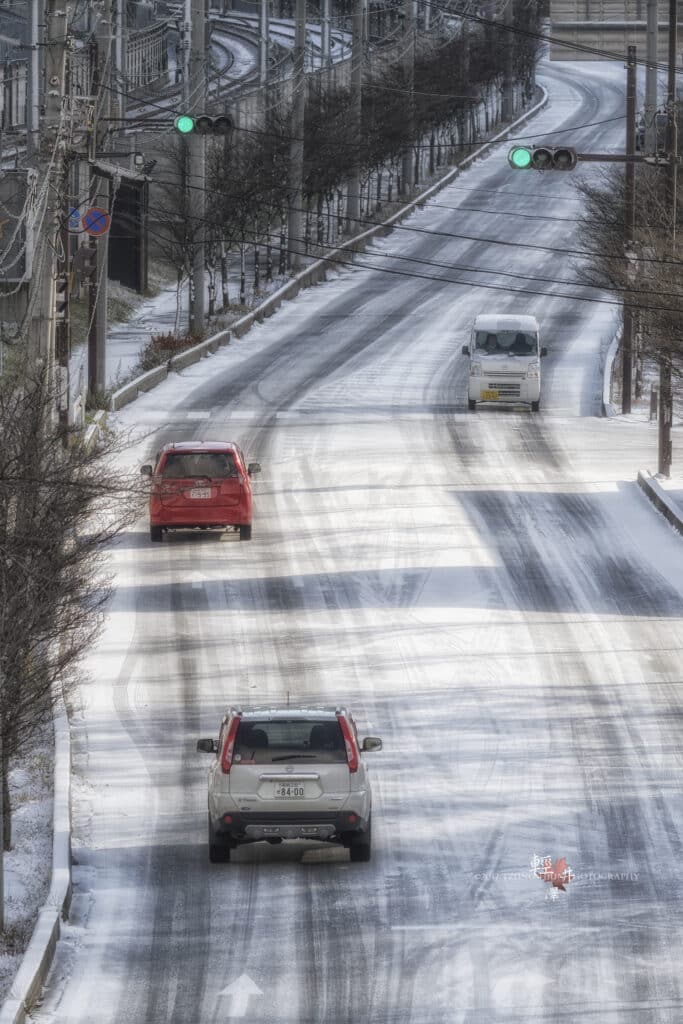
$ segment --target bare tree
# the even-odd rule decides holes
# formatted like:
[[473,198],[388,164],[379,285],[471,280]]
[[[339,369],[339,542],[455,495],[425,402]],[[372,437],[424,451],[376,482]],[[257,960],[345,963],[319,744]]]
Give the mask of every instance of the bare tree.
[[66,446],[62,428],[51,421],[56,398],[43,370],[21,358],[8,367],[0,380],[0,428],[4,440],[0,452],[0,726],[3,803],[3,847],[8,850],[11,839],[11,812],[8,787],[8,763],[38,726],[49,718],[58,689],[64,695],[74,683],[78,664],[99,633],[102,611],[109,594],[103,559],[105,547],[140,511],[137,486],[129,486],[111,467],[110,455],[119,444],[107,434],[92,451],[78,441]]
[[635,239],[627,256],[624,243],[624,172],[620,169],[604,170],[597,180],[580,183],[576,187],[585,200],[585,212],[580,225],[580,237],[584,247],[591,253],[589,260],[578,268],[580,276],[588,283],[600,286],[623,297],[637,316],[644,354],[659,363],[669,359],[674,377],[683,378],[683,265],[671,241],[671,215],[665,196],[664,173],[661,168],[640,166],[638,170]]

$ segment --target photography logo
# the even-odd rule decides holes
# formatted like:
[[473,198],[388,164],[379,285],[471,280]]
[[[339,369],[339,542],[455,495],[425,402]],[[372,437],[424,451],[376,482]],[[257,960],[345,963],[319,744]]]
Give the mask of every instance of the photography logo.
[[566,887],[575,877],[572,869],[567,863],[565,858],[559,858],[553,863],[551,856],[539,857],[534,854],[531,861],[531,869],[536,876],[543,881],[550,883],[551,887],[546,894],[546,899],[556,900],[559,895],[559,891],[566,892]]

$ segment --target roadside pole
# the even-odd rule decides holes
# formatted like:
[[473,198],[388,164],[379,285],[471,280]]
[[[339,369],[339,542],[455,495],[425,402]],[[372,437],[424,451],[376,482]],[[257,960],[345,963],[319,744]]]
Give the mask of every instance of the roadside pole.
[[28,116],[27,133],[27,146],[30,156],[39,153],[40,99],[40,57],[39,34],[39,3],[35,2],[30,5],[30,64],[27,112]]
[[259,85],[263,88],[267,87],[268,79],[268,52],[269,30],[269,5],[268,0],[259,0],[258,13],[259,58]]
[[[111,110],[112,56],[115,41],[113,36],[114,6],[115,0],[105,0],[103,15],[98,24],[96,33],[97,49],[97,71],[94,81],[99,102],[97,106],[99,116],[93,128],[89,157],[91,169],[90,195],[94,206],[109,210],[111,198],[108,180],[97,173],[97,155],[102,146],[99,119],[103,119],[108,131]],[[102,394],[106,389],[106,353],[108,286],[108,232],[90,242],[94,249],[93,264],[95,268],[89,288],[88,331],[88,390],[91,395]]]
[[[204,331],[205,312],[205,234],[206,140],[203,134],[192,132],[188,140],[189,162],[188,184],[193,238],[192,284],[189,332],[200,337]],[[191,34],[189,67],[190,109],[191,113],[200,113],[205,109],[206,93],[206,26],[208,19],[207,0],[191,0]]]
[[414,0],[404,0],[402,16],[403,20],[404,48],[403,56],[407,79],[407,97],[408,109],[406,113],[406,121],[410,142],[403,148],[401,174],[401,194],[405,196],[412,192],[414,165],[412,149],[412,142],[415,132],[414,70],[415,44]]
[[503,80],[502,93],[501,116],[504,123],[513,120],[513,83],[514,79],[513,70],[513,35],[514,19],[513,0],[505,0],[503,12],[503,22],[505,26]]
[[348,182],[347,211],[347,228],[350,232],[360,220],[361,162],[362,75],[364,50],[363,23],[363,0],[354,0],[352,54],[352,117],[354,156],[353,169]]
[[[631,413],[633,357],[634,317],[630,301],[630,295],[626,293],[623,310],[622,367],[622,414]],[[636,127],[635,123],[636,109],[636,76],[637,72],[636,47],[629,45],[627,51],[626,124],[626,157],[635,155]],[[630,285],[631,269],[629,258],[630,248],[635,238],[635,163],[627,160],[625,167],[624,245],[627,262],[627,271]]]
[[651,156],[656,152],[657,142],[656,116],[657,108],[657,76],[658,46],[658,0],[647,0],[647,23],[646,34],[647,54],[644,116],[645,120],[645,152]]
[[71,4],[58,0],[47,0],[45,10],[47,29],[47,43],[44,56],[45,70],[44,116],[40,133],[41,149],[41,170],[48,183],[42,227],[42,257],[36,261],[36,279],[29,333],[29,347],[33,358],[42,360],[48,382],[52,383],[54,376],[55,337],[55,301],[56,255],[59,251],[63,198],[61,193],[65,144],[63,118],[63,102],[66,92],[66,53],[67,27],[71,12]]
[[298,270],[303,264],[304,255],[302,242],[303,234],[302,225],[305,103],[306,99],[305,60],[306,16],[306,0],[296,0],[295,31],[295,43],[293,53],[293,75],[292,79],[293,97],[289,169],[290,177],[290,189],[288,223],[288,234],[289,268]]
[[331,66],[331,35],[330,31],[331,27],[330,14],[330,0],[321,0],[321,57],[323,69],[329,74]]
[[[666,170],[667,176],[667,203],[670,213],[670,253],[675,259],[676,251],[677,186],[677,163],[676,81],[677,19],[677,0],[669,0],[668,74],[667,79],[667,152],[668,162]],[[671,353],[665,348],[666,342],[660,338],[660,343],[663,349],[660,362],[658,438],[658,472],[666,477],[670,476],[672,461],[672,446],[671,431],[673,414],[672,362]]]

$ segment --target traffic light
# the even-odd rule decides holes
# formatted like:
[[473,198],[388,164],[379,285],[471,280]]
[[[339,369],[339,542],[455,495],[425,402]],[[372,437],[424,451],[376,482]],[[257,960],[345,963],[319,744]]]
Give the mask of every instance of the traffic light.
[[576,166],[578,157],[574,148],[566,147],[536,146],[515,146],[508,152],[508,162],[513,169],[526,169],[531,168],[539,170],[573,170]]
[[232,119],[227,115],[212,116],[205,114],[192,115],[183,114],[176,117],[174,121],[174,127],[179,134],[186,136],[193,134],[206,135],[215,135],[224,136],[230,133],[233,126]]
[[66,318],[68,307],[68,291],[69,283],[67,274],[65,273],[58,275],[55,284],[56,289],[55,306],[56,318],[62,320]]

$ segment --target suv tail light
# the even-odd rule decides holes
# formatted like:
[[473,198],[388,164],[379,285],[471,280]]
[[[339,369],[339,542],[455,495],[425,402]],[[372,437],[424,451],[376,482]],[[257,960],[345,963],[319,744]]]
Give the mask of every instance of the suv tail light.
[[357,772],[359,765],[359,756],[352,728],[347,718],[342,714],[338,714],[337,716],[345,744],[347,761],[350,772]]
[[228,774],[231,768],[236,737],[240,722],[240,717],[237,715],[231,719],[225,738],[221,755],[221,769],[224,774]]

